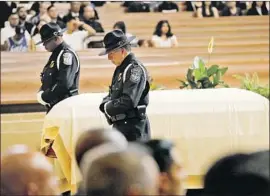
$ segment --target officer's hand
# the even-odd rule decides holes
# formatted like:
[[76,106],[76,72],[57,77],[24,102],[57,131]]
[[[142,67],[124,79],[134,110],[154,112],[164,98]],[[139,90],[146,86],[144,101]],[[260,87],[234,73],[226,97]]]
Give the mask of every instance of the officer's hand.
[[39,91],[37,94],[37,101],[41,104],[45,106],[45,105],[49,105],[49,103],[45,102],[42,98],[42,93],[45,91]]

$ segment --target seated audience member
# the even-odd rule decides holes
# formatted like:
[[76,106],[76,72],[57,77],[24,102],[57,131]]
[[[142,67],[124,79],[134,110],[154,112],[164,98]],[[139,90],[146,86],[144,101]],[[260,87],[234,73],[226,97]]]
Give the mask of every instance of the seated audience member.
[[40,44],[36,45],[36,43],[37,43],[41,40],[41,36],[39,32],[40,32],[41,27],[47,23],[45,20],[40,20],[38,24],[37,23],[37,27],[33,37],[32,38],[32,42],[34,42],[30,44],[32,44],[32,50],[35,51],[46,51],[46,50],[43,44]]
[[251,8],[251,2],[247,1],[236,1],[236,6],[241,9],[241,10],[246,11]]
[[19,195],[24,196],[33,195],[37,196],[46,195],[59,195],[58,189],[58,185],[56,179],[53,175],[53,168],[44,155],[38,152],[32,152],[28,150],[28,148],[22,145],[16,145],[9,148],[7,153],[1,157],[1,196],[6,196]]
[[225,7],[226,5],[226,1],[211,1],[211,5],[216,8],[217,8],[218,11],[222,11]]
[[103,33],[104,31],[103,27],[102,27],[101,23],[99,23],[96,19],[95,15],[95,11],[93,7],[89,5],[85,6],[83,6],[83,13],[81,17],[80,16],[80,20],[92,27],[97,33]]
[[62,20],[59,16],[57,8],[53,5],[50,5],[47,9],[48,16],[50,17],[50,22],[53,22],[59,25],[62,29],[66,27],[65,23]]
[[152,47],[152,45],[151,40],[140,39],[139,41],[138,39],[138,46],[141,47],[145,48]]
[[270,181],[269,164],[269,150],[248,154],[241,154],[239,153],[223,157],[212,165],[207,172],[204,179],[204,186],[203,195],[224,196],[266,196],[270,194],[270,189],[269,185]]
[[242,12],[240,8],[238,7],[236,7],[236,2],[234,1],[229,1],[225,3],[227,4],[226,5],[224,9],[222,10],[221,15],[222,16],[241,16],[242,14]]
[[170,24],[169,23],[167,20],[160,20],[156,26],[156,28],[151,40],[153,44],[153,47],[161,48],[163,47],[165,48],[176,47],[178,46],[178,42],[176,36],[172,33]]
[[[66,22],[67,27],[67,31],[63,33],[63,38],[66,43],[71,46],[71,48],[77,51],[79,50],[83,50],[85,47],[85,42],[84,44],[85,39],[89,37],[90,36],[95,35],[95,30],[90,26],[81,21],[78,20],[80,19],[73,17],[69,17],[71,18],[67,18],[67,24]],[[79,28],[80,27],[84,30],[80,31],[79,32]]]
[[99,16],[97,10],[95,8],[94,4],[90,2],[81,2],[80,11],[79,10],[80,16],[81,17],[83,15],[84,11],[84,7],[87,6],[91,6],[92,7],[94,11],[94,15],[93,19],[98,20],[99,20]]
[[104,151],[95,152],[93,151],[85,157],[83,161],[82,168],[84,178],[83,179],[82,193],[77,195],[100,196],[121,196],[144,195],[158,195],[159,171],[156,163],[153,159],[142,146],[137,145],[133,144],[134,147],[129,147],[124,150],[117,152],[111,152],[110,146],[102,149]]
[[219,17],[219,13],[216,7],[212,6],[210,1],[205,1],[204,3],[203,1],[202,7],[197,9],[196,14],[196,15],[198,18],[209,17]]
[[202,7],[202,2],[200,1],[187,1],[184,3],[185,7],[185,11],[189,11],[196,12],[198,8]]
[[269,15],[269,1],[266,5],[266,2],[261,1],[257,1],[252,3],[252,7],[247,11],[247,15]]
[[8,38],[4,43],[4,49],[5,51],[16,52],[25,52],[29,51],[29,44],[30,46],[29,40],[28,42],[25,35],[25,31],[24,27],[18,25],[18,26],[15,27],[15,35],[11,37]]
[[[133,36],[132,34],[128,33],[127,34],[126,26],[124,22],[125,21],[120,21],[116,22],[113,26],[113,30],[116,30],[117,29],[122,31],[128,38]],[[138,46],[137,43],[138,41],[135,37],[135,39],[131,41],[131,45],[132,47],[136,47]]]
[[178,12],[179,10],[179,8],[177,4],[173,2],[167,1],[163,1],[158,7],[158,11],[161,12]]
[[157,163],[159,167],[160,173],[160,178],[159,176],[160,181],[159,192],[160,195],[184,195],[186,191],[185,192],[184,184],[186,177],[185,172],[183,169],[182,163],[180,159],[172,142],[165,140],[154,139],[146,142],[145,145],[150,148],[151,154]]
[[36,28],[36,26],[31,23],[27,21],[26,22],[27,12],[25,8],[26,7],[18,7],[17,9],[17,13],[19,17],[19,25],[24,27],[31,36],[33,36],[34,32]]
[[90,129],[90,130],[83,132],[79,137],[76,143],[75,149],[75,153],[76,159],[78,166],[80,166],[83,155],[89,150],[93,149],[98,146],[108,143],[112,143],[121,147],[121,145],[124,149],[128,144],[126,138],[118,131],[114,129]]
[[5,23],[8,19],[12,12],[13,13],[14,13],[17,7],[17,4],[15,2],[7,1],[0,1],[1,14],[0,21],[0,28],[4,28],[5,27]]
[[35,25],[42,19],[43,20],[45,20],[49,22],[50,20],[49,16],[47,14],[47,9],[49,6],[49,4],[45,2],[40,2],[39,5],[39,13],[38,13],[30,19],[30,22]]
[[150,8],[149,4],[148,4],[144,2],[137,1],[133,1],[133,2],[129,4],[127,8],[126,7],[125,12],[131,13],[134,12],[150,12]]
[[72,1],[74,2],[70,2],[70,9],[69,11],[63,18],[64,23],[67,23],[67,20],[72,17],[79,18],[80,14],[79,12],[80,10],[81,2]]

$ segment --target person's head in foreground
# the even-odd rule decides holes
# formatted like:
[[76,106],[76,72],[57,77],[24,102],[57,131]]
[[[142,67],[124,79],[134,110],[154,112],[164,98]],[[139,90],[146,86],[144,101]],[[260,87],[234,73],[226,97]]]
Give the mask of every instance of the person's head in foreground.
[[184,183],[186,178],[186,175],[184,169],[183,169],[181,160],[179,158],[180,155],[176,153],[176,151],[175,147],[172,142],[171,142],[167,140],[158,139],[155,139],[145,142],[145,145],[150,148],[153,157],[157,163],[159,167],[160,171],[160,182],[159,193],[163,195],[184,195],[185,193]]
[[105,50],[100,53],[99,56],[108,54],[108,60],[109,60],[114,64],[117,66],[121,65],[121,64],[125,58],[130,52],[131,51],[131,47],[130,43],[134,38],[135,40],[135,36],[128,37],[120,30],[114,30],[106,34],[103,41],[105,46]]
[[42,195],[55,195],[59,194],[58,187],[56,179],[53,175],[53,169],[51,165],[48,161],[45,156],[38,152],[31,152],[26,146],[22,145],[16,145],[9,148],[7,152],[1,158],[1,196],[24,195],[24,196],[33,195],[37,196]]
[[104,154],[91,160],[91,158],[87,159],[88,163],[82,166],[85,176],[84,180],[83,193],[88,196],[118,196],[153,195],[158,195],[158,178],[159,172],[158,167],[156,163],[153,159],[148,153],[146,149],[139,145],[131,144],[129,147],[121,151]]
[[227,156],[222,158],[213,164],[205,175],[203,196],[266,196],[270,194],[270,189],[269,185],[270,181],[269,164],[269,150],[248,154],[242,154],[240,153]]
[[79,137],[76,143],[75,152],[76,160],[79,166],[80,164],[84,154],[89,150],[90,150],[100,145],[108,143],[112,143],[118,146],[123,146],[123,148],[128,145],[127,141],[123,135],[118,131],[114,129],[91,129],[82,133]]
[[42,40],[35,45],[37,45],[43,43],[44,46],[47,51],[51,52],[60,45],[63,41],[62,35],[65,30],[60,28],[58,24],[51,22],[42,26],[40,30],[41,39]]

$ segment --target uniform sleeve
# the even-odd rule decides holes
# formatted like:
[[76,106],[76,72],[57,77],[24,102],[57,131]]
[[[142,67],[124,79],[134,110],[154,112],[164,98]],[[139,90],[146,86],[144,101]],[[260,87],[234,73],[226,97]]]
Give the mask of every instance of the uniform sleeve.
[[79,67],[75,54],[69,51],[66,51],[61,54],[60,53],[59,62],[57,59],[57,66],[59,71],[59,75],[58,75],[56,84],[50,89],[45,90],[42,95],[42,99],[46,102],[50,102],[60,97],[64,94],[68,94],[68,92],[72,86],[77,72],[79,68]]
[[140,99],[145,88],[146,82],[146,74],[144,69],[139,65],[132,65],[128,68],[123,86],[123,92],[121,97],[117,99],[105,103],[104,107],[105,113],[109,116],[113,116],[118,114],[122,114],[129,110],[136,108]]

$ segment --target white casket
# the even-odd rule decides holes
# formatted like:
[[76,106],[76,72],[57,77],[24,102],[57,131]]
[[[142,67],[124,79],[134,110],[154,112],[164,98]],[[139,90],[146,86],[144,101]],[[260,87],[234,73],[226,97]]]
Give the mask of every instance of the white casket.
[[[215,159],[228,153],[239,151],[252,151],[269,148],[269,101],[258,94],[245,90],[230,88],[222,89],[182,90],[172,90],[150,91],[150,103],[147,110],[151,126],[152,138],[164,138],[171,139],[175,142],[184,162],[186,168],[190,176],[202,176],[208,167]],[[62,191],[70,189],[74,192],[76,191],[76,184],[80,181],[80,177],[74,156],[74,146],[79,134],[83,131],[95,127],[109,127],[104,116],[99,110],[99,105],[106,93],[90,93],[88,94],[82,94],[65,100],[56,105],[47,115],[45,118],[41,143],[41,149],[45,154],[49,145],[53,142],[52,148],[55,152],[57,157],[54,161],[54,166],[61,183],[61,187]]]

